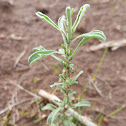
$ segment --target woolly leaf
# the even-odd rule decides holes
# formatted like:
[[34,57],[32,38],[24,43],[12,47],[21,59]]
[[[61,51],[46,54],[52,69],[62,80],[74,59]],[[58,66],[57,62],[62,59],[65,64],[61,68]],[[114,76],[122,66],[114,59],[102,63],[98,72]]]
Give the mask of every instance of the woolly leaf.
[[90,39],[94,39],[92,38],[103,40],[104,40],[105,42],[106,38],[103,32],[98,30],[94,30],[96,31],[92,31],[88,33],[83,34],[74,39],[75,42],[76,39],[83,38],[74,51],[73,54],[73,56],[81,45],[82,45]]
[[67,33],[68,37],[67,35],[68,41],[69,43],[72,37],[72,25],[71,12],[71,8],[68,6],[66,9],[66,13],[68,26],[68,35]]
[[57,108],[55,105],[51,104],[48,104],[42,108],[43,111],[47,110],[51,110],[52,111]]
[[54,53],[59,53],[60,55],[60,53],[54,50],[45,50],[43,51],[37,51],[30,55],[28,61],[31,65],[32,64],[36,62],[37,61],[42,58],[50,55]]
[[55,83],[49,86],[52,88],[58,86],[60,86],[64,84],[62,83]]
[[90,6],[89,4],[86,4],[82,6],[79,11],[73,26],[72,28],[73,32],[74,33],[77,27],[80,22],[86,11]]
[[78,102],[77,104],[72,105],[73,108],[86,106],[90,106],[90,103],[87,101],[80,101],[82,102]]
[[36,15],[47,22],[48,23],[58,30],[59,30],[58,26],[46,15],[40,12],[37,12]]
[[56,116],[62,108],[60,107],[56,109],[51,112],[48,117],[47,120],[48,123],[51,124],[54,122]]

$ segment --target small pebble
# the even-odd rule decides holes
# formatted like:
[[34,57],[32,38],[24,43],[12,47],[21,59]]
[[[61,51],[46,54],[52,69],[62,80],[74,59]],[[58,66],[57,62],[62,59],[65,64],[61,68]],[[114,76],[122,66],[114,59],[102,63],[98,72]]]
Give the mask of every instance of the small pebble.
[[108,123],[108,119],[105,117],[104,116],[103,121],[106,125]]
[[1,34],[0,37],[0,39],[5,39],[7,37],[3,34]]

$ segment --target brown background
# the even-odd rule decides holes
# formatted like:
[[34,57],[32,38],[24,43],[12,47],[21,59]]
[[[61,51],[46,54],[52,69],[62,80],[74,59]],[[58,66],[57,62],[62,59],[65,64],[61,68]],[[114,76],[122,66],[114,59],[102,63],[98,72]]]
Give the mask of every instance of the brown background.
[[[48,57],[35,63],[32,67],[29,67],[28,60],[29,55],[32,53],[32,48],[41,45],[47,49],[57,50],[60,46],[63,41],[61,36],[59,32],[45,22],[40,20],[35,14],[36,11],[42,11],[48,15],[54,22],[57,22],[58,18],[64,14],[65,14],[65,9],[68,5],[76,9],[73,18],[74,20],[79,9],[83,4],[88,3],[91,5],[81,23],[78,28],[78,30],[75,35],[76,36],[82,33],[88,32],[95,29],[102,30],[105,34],[107,38],[107,41],[114,40],[120,40],[126,38],[126,2],[122,0],[40,0],[14,0],[11,6],[5,2],[0,1],[0,64],[0,110],[1,110],[8,106],[11,101],[13,95],[16,94],[18,101],[25,99],[30,98],[30,96],[24,92],[19,90],[14,86],[10,84],[11,82],[22,85],[25,88],[34,93],[37,93],[39,89],[43,89],[50,92],[51,88],[48,86],[58,81],[58,75],[61,71],[62,66],[58,67],[59,63],[50,57]],[[98,88],[101,90],[104,96],[103,97],[99,96],[99,95],[91,85],[89,86],[84,94],[84,98],[89,100],[92,106],[86,110],[83,114],[93,118],[94,119],[98,113],[97,114],[97,110],[101,110],[104,106],[104,113],[108,114],[112,112],[126,103],[125,98],[126,100],[126,47],[122,47],[115,51],[109,50],[96,79]],[[83,75],[79,79],[79,84],[73,87],[77,92],[77,96],[79,95],[89,78],[93,76],[95,72],[101,57],[104,51],[104,49],[93,52],[89,52],[85,51],[92,45],[95,45],[101,42],[98,40],[91,40],[82,46],[78,51],[73,61],[74,64],[77,69],[75,73],[76,75],[80,70],[84,71]],[[124,110],[120,112],[113,117],[108,119],[108,124],[104,123],[101,125],[114,126],[126,126],[126,109],[122,109]],[[33,118],[27,119],[21,116],[17,121],[17,125],[30,126],[36,126],[42,125],[41,123],[33,124],[33,120],[38,118],[38,112],[33,105],[30,109],[36,111],[37,115]],[[15,68],[14,67],[15,62],[19,56],[24,50],[26,51]],[[25,107],[27,107],[30,103],[26,103],[19,106],[19,111],[23,111]],[[15,36],[14,35],[22,37],[20,41],[12,37]],[[95,103],[96,105],[95,110],[90,110]],[[2,120],[4,115],[0,115],[0,120]],[[73,47],[74,49],[78,42],[77,41]]]

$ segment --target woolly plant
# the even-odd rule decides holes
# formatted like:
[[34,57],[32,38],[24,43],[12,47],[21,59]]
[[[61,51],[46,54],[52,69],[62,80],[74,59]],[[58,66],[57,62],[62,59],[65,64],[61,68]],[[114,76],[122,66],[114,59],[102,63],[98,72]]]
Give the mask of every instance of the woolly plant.
[[[77,78],[84,72],[82,71],[80,71],[73,80],[71,77],[75,70],[73,63],[72,65],[72,60],[74,57],[77,51],[80,47],[81,46],[89,40],[91,39],[95,39],[106,40],[106,38],[103,32],[99,30],[94,30],[88,33],[85,33],[78,36],[74,38],[74,35],[77,27],[80,22],[86,11],[90,6],[91,5],[86,4],[82,6],[79,11],[73,24],[72,22],[72,18],[74,11],[74,9],[68,6],[67,8],[66,6],[66,16],[64,15],[58,19],[58,24],[56,24],[46,15],[40,12],[37,12],[36,15],[40,18],[45,21],[49,24],[55,28],[61,33],[63,40],[63,42],[65,43],[61,44],[61,48],[58,51],[54,50],[48,50],[41,46],[33,48],[34,53],[30,55],[29,59],[28,60],[31,65],[40,59],[41,59],[45,57],[50,56],[57,60],[59,62],[60,62],[63,67],[63,73],[59,75],[60,79],[60,82],[54,84],[49,86],[52,88],[58,87],[59,88],[61,93],[63,93],[63,100],[60,102],[57,101],[59,106],[56,106],[52,104],[48,104],[42,109],[45,110],[50,110],[52,111],[49,115],[47,119],[47,124],[53,126],[76,126],[72,121],[72,117],[70,117],[68,112],[66,111],[70,108],[75,108],[85,106],[90,106],[89,102],[87,101],[81,101],[75,104],[71,102],[75,99],[74,94],[76,94],[76,92],[71,89],[70,89],[72,85],[77,84],[78,84]],[[76,48],[75,49],[71,48],[71,45],[75,43],[78,38],[80,41]],[[62,55],[62,58],[60,58],[54,54],[57,54]]]

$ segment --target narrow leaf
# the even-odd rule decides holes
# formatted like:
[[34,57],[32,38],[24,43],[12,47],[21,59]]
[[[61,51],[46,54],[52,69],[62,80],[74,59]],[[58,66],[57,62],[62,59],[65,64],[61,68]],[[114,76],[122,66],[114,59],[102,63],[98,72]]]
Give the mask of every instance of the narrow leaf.
[[70,85],[77,84],[79,83],[76,81],[72,81],[71,80]]
[[[31,55],[28,60],[30,64],[31,63],[32,64],[39,60],[39,59],[47,56],[49,55],[44,55],[42,56],[38,55],[37,50],[39,52],[43,51],[42,52],[46,51],[50,51],[51,50],[46,50],[44,47],[40,46],[32,49],[34,50],[32,51],[37,51]],[[66,67],[65,62],[61,59],[51,53],[50,55],[55,59],[61,63],[64,67]],[[63,55],[63,52],[59,51],[59,52],[53,50],[51,51],[55,51],[52,53],[57,53]]]
[[71,96],[77,93],[74,91],[69,94]]
[[52,54],[51,56],[61,63],[65,68],[66,66],[66,65],[64,61],[56,56]]
[[83,16],[86,11],[90,6],[89,4],[86,4],[82,6],[79,11],[73,26],[72,28],[73,32],[74,33],[77,27],[81,20]]
[[68,92],[68,94],[74,91],[71,89],[69,89]]
[[77,102],[79,103],[72,105],[76,108],[77,107],[87,106],[90,106],[90,103],[87,101],[80,101],[82,102]]
[[71,16],[73,16],[74,10],[74,8],[72,8],[71,11]]
[[90,33],[83,34],[74,39],[74,41],[80,38],[83,38],[74,51],[73,54],[74,55],[80,46],[86,42],[90,39],[95,38],[95,39],[106,40],[106,38],[103,32],[98,30],[93,31],[89,32]]
[[58,30],[59,30],[58,26],[46,15],[40,12],[37,12],[36,15],[47,22],[48,23]]
[[80,71],[73,80],[74,81],[76,81],[78,78],[83,72],[84,71]]
[[78,78],[83,72],[84,71],[80,71],[73,80],[70,81],[70,85],[77,84],[79,83],[76,81]]
[[62,74],[58,75],[62,78],[61,79],[65,80],[64,76]]
[[43,120],[44,119],[40,118],[36,120],[34,120],[34,123],[37,123]]
[[67,44],[66,39],[66,37],[64,25],[66,20],[64,15],[58,19],[58,26],[64,41],[65,46]]
[[67,20],[68,24],[68,35],[67,39],[68,37],[68,41],[69,43],[72,37],[72,25],[71,12],[71,8],[68,6],[66,9]]
[[44,57],[51,55],[51,54],[56,53],[60,54],[60,52],[53,50],[45,50],[43,51],[39,51],[35,52],[29,56],[28,62],[31,64],[35,63],[35,62]]
[[47,110],[51,110],[52,111],[57,108],[55,105],[51,104],[48,104],[42,108],[43,111]]
[[28,61],[31,65],[32,64],[39,60],[40,59],[49,55],[46,54],[44,55],[45,54],[41,55],[40,54],[39,50],[38,52],[36,52],[30,55]]
[[62,108],[60,107],[56,109],[50,113],[47,119],[47,122],[50,124],[52,124],[55,119],[55,118],[58,113]]
[[93,30],[95,31],[91,31],[91,32],[80,35],[76,38],[75,39],[75,40],[81,38],[91,38],[89,39],[93,38],[103,40],[105,41],[106,39],[106,37],[102,31],[98,30]]
[[62,83],[55,83],[49,86],[52,88],[58,86],[60,86],[64,84]]
[[64,31],[64,27],[65,17],[64,15],[58,19],[58,24],[59,30],[60,28],[63,32]]
[[33,51],[42,51],[46,50],[44,47],[41,46],[33,48]]
[[78,45],[74,51],[72,55],[72,58],[73,56],[81,45],[82,45],[89,40],[89,38],[86,38],[82,39],[82,40]]

